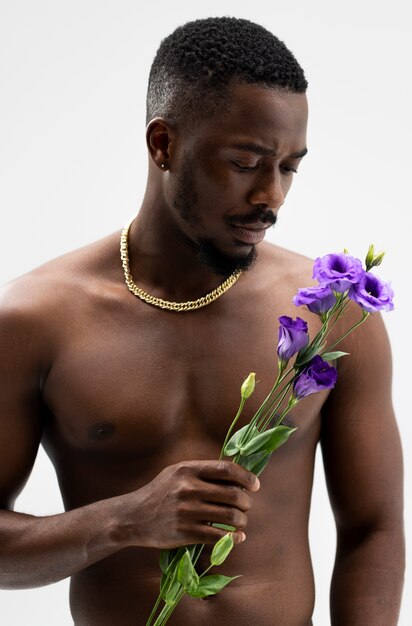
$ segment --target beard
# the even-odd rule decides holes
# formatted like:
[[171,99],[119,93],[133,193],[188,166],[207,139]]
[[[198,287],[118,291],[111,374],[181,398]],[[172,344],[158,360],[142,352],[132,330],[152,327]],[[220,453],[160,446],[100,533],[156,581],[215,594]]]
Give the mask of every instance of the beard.
[[257,257],[257,252],[254,245],[247,255],[238,256],[226,254],[220,251],[211,239],[205,238],[200,238],[197,247],[197,259],[204,265],[210,268],[218,275],[227,278],[237,270],[246,271],[252,268]]
[[[218,275],[227,278],[237,270],[246,271],[252,268],[257,257],[256,248],[253,244],[248,254],[229,255],[223,252],[217,247],[213,239],[206,237],[200,237],[197,242],[189,241],[196,251],[196,257],[201,264],[206,266]],[[183,220],[192,226],[199,223],[199,215],[196,209],[198,205],[198,196],[192,168],[190,166],[190,159],[186,157],[183,162],[176,189],[173,204]],[[252,214],[223,219],[225,224],[230,225],[230,223],[247,224],[259,220],[264,224],[274,225],[276,221],[276,216],[271,210],[257,207]]]

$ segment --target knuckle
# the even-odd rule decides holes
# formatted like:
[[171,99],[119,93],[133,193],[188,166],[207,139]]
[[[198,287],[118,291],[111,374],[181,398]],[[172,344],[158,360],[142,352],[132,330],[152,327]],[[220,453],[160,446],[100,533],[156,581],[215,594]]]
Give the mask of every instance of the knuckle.
[[240,502],[240,508],[244,511],[249,511],[252,505],[252,501],[250,496],[244,492],[242,492]]
[[229,496],[231,501],[236,505],[240,504],[242,498],[241,495],[241,491],[238,486],[234,486],[234,485],[229,487]]
[[230,507],[226,509],[227,513],[226,514],[228,520],[231,525],[235,526],[237,525],[236,523],[238,520],[238,511],[235,509]]
[[191,472],[191,467],[190,467],[188,462],[184,461],[177,463],[175,466],[176,475],[185,477],[188,476]]
[[232,463],[229,462],[224,460],[220,460],[218,463],[217,468],[218,472],[222,474],[224,478],[225,477],[227,477],[231,474],[230,468],[231,470]]
[[236,528],[236,529],[240,529],[244,528],[247,524],[247,519],[246,515],[238,511],[234,516],[233,522],[233,526],[237,527]]
[[197,493],[197,489],[195,487],[192,482],[186,479],[187,480],[182,480],[180,484],[179,485],[179,496],[184,499],[186,499],[190,498],[196,494]]
[[255,484],[256,478],[256,477],[252,472],[248,471],[247,472],[247,481],[249,486],[253,486]]
[[183,520],[187,519],[190,513],[190,507],[183,501],[176,506],[176,511],[175,513],[176,519],[178,523],[182,521]]

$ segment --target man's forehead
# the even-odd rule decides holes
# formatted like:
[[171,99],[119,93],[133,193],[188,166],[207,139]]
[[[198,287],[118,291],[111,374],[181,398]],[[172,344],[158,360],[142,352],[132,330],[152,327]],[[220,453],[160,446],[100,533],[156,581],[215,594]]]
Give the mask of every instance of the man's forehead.
[[308,110],[306,94],[290,92],[284,90],[268,88],[260,85],[241,83],[231,86],[225,94],[222,105],[211,118],[205,120],[206,125],[211,129],[215,128],[218,132],[231,134],[240,132],[244,129],[251,129],[245,133],[254,135],[254,130],[261,132],[267,129],[270,133],[271,129],[280,130],[287,132],[299,133],[306,132]]
[[225,106],[211,118],[204,121],[199,126],[193,137],[196,143],[198,138],[203,144],[227,147],[253,152],[260,155],[274,156],[279,149],[286,150],[294,158],[301,158],[306,154],[307,102],[305,94],[300,94],[284,92],[249,85],[239,89],[225,102]]
[[[247,152],[252,152],[258,155],[263,156],[276,156],[276,150],[271,147],[252,141],[233,138],[233,139],[228,141],[228,147]],[[308,150],[306,146],[305,146],[288,155],[292,158],[298,159],[303,157],[307,154]]]

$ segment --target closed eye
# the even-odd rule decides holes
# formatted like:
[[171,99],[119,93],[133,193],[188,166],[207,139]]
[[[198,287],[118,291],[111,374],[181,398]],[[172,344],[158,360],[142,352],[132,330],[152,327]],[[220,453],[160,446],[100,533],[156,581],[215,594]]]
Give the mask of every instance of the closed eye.
[[232,162],[236,167],[239,171],[248,172],[256,170],[258,166],[258,164],[257,164],[253,166],[246,166],[236,161],[232,161]]
[[298,172],[298,170],[296,169],[285,166],[281,166],[281,168],[284,173],[288,175],[289,174],[295,173],[296,175]]

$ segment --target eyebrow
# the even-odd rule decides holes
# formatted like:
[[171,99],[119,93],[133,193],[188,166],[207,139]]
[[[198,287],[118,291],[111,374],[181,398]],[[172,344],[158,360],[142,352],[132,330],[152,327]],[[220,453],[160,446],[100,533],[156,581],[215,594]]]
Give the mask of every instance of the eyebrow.
[[[262,156],[275,156],[275,151],[269,148],[266,148],[257,144],[251,143],[242,143],[240,144],[236,144],[232,147],[239,149],[252,152]],[[293,158],[296,159],[304,157],[308,151],[307,146],[301,150],[290,155],[289,154],[289,158]]]

